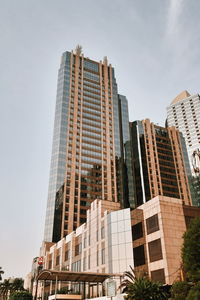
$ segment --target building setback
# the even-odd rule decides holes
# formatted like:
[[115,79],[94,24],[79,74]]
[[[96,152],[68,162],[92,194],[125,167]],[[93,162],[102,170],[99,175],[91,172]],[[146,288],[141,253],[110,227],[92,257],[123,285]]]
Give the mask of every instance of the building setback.
[[128,108],[126,97],[118,94],[116,81],[113,68],[108,62],[106,57],[103,62],[97,62],[84,57],[81,51],[81,47],[79,45],[75,52],[65,52],[62,56],[58,77],[57,95],[54,128],[53,142],[48,195],[44,240],[50,242],[59,240],[74,230],[86,221],[86,212],[93,200],[98,198],[113,202],[120,202],[122,207],[128,206],[125,192],[123,188],[124,165],[123,150],[123,145],[129,137]]
[[188,168],[189,170],[187,155],[185,155],[183,149],[186,151],[184,147],[184,141],[179,131],[172,127],[167,128],[161,127],[152,123],[147,119],[142,121],[137,121],[130,123],[130,127],[132,159],[132,170],[128,173],[132,172],[134,179],[135,200],[136,206],[142,205],[142,204],[158,195],[176,198],[180,198],[184,204],[191,205],[191,198],[188,180]]

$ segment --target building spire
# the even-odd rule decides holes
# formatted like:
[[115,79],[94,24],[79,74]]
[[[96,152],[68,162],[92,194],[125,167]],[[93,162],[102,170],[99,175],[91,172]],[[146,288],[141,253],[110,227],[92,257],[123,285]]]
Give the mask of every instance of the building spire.
[[82,51],[82,46],[78,44],[76,47],[75,51],[76,55],[81,55]]
[[108,61],[107,56],[104,56],[103,62],[106,66],[108,63]]

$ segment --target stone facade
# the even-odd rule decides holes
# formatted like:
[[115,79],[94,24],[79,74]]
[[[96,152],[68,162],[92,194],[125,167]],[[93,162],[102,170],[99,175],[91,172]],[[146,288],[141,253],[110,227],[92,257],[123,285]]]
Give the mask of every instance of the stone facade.
[[[182,272],[181,251],[183,240],[183,235],[191,218],[200,217],[200,209],[195,207],[187,206],[183,205],[181,200],[179,199],[162,196],[157,196],[139,207],[139,208],[131,212],[133,237],[133,247],[135,270],[138,272],[147,273],[151,279],[160,281],[164,283],[171,284],[175,281],[181,279],[183,275]],[[134,238],[134,231],[138,234]]]

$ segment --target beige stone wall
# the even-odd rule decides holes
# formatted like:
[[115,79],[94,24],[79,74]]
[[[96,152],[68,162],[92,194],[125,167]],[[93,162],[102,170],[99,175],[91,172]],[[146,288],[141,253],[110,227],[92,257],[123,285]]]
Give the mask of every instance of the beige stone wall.
[[177,199],[169,198],[170,199],[160,201],[160,213],[162,221],[163,240],[165,245],[165,255],[166,255],[165,259],[167,264],[166,277],[168,283],[170,284],[179,279],[180,279],[181,265],[181,250],[183,242],[183,235],[186,230],[185,220],[183,212],[183,207],[181,203],[181,200]]
[[[44,268],[49,270],[49,262],[52,261],[51,269],[58,270],[71,270],[73,263],[81,260],[81,272],[84,269],[83,264],[84,258],[86,258],[86,267],[85,271],[98,272],[109,272],[109,259],[108,248],[107,215],[109,213],[120,209],[120,203],[103,200],[96,200],[91,204],[91,208],[87,212],[87,222],[80,226],[76,230],[65,237],[55,244],[50,242],[47,246],[47,243],[43,244],[41,252],[44,257]],[[82,244],[82,249],[80,254],[75,256],[75,248],[78,244]],[[102,249],[105,249],[105,262],[106,263],[102,264]],[[69,258],[66,262],[65,255],[66,250],[69,250]],[[104,239],[101,234],[101,228],[104,227],[105,233]],[[99,258],[99,262],[97,265],[97,251]],[[56,258],[59,254],[59,265]],[[90,265],[88,261],[90,256]],[[84,240],[86,237],[86,245]]]
[[[163,196],[158,196],[147,202],[138,208],[143,209],[144,218],[144,222],[146,242],[145,246],[146,250],[149,275],[151,278],[151,272],[161,269],[164,269],[165,275],[165,280],[167,284],[172,284],[176,280],[180,279],[181,255],[181,249],[183,241],[183,234],[186,230],[185,219],[183,211],[182,201],[179,199],[171,198]],[[150,262],[148,243],[158,239],[161,239],[162,253],[163,258],[154,262]],[[155,215],[158,214],[159,230],[156,231],[150,234],[147,234],[146,219]],[[142,267],[138,268],[141,269]]]

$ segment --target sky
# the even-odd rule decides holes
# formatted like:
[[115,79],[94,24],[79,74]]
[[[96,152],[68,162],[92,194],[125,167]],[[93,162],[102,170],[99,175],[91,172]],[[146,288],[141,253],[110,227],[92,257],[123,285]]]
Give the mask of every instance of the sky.
[[43,237],[49,173],[56,94],[57,76],[61,54],[66,50],[71,51],[78,44],[82,45],[84,55],[98,61],[106,56],[115,69],[119,93],[126,95],[129,103],[129,115],[131,121],[147,118],[154,122],[164,126],[166,115],[166,108],[175,97],[182,91],[186,89],[192,94],[200,93],[200,21],[199,17],[200,5],[199,0],[79,0],[0,0],[0,135],[1,139],[0,158],[0,263],[5,273],[3,278],[13,277],[23,277],[31,270],[32,258],[39,255],[39,250]]

